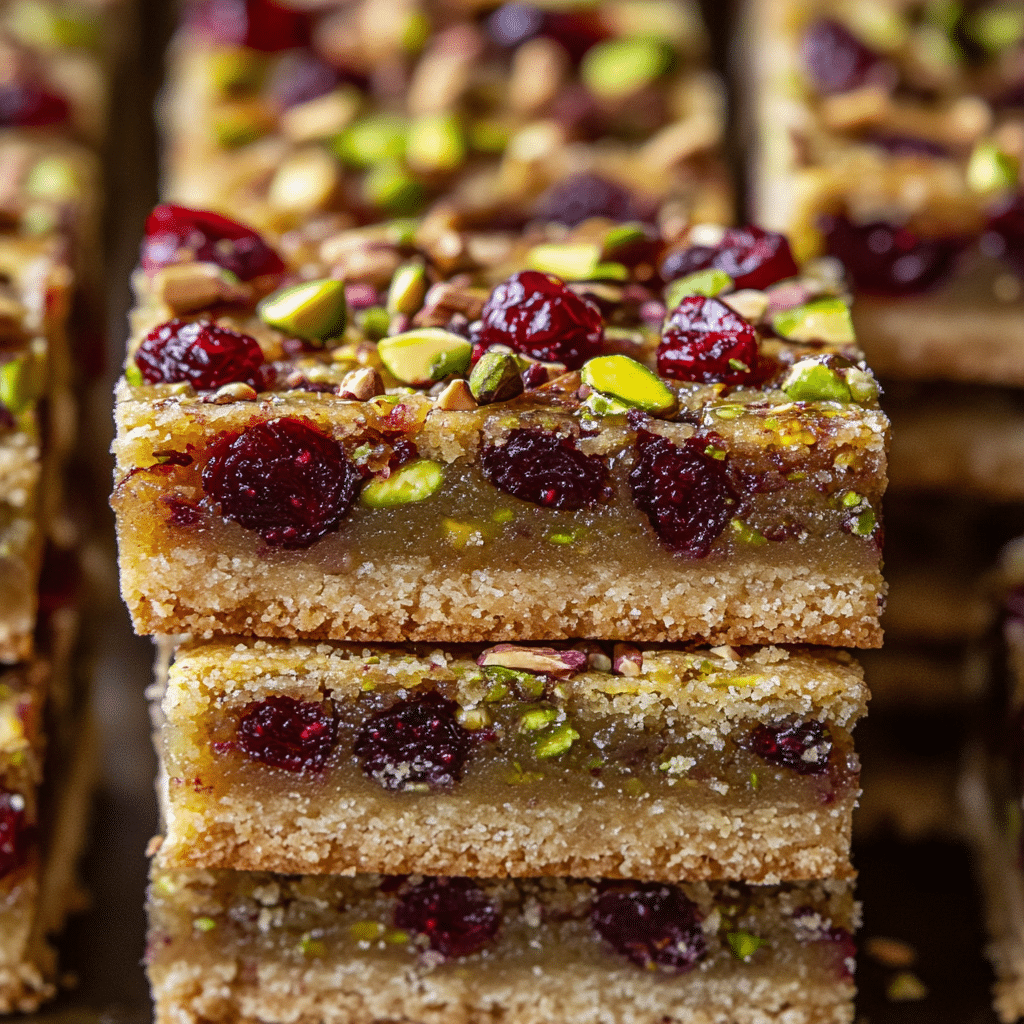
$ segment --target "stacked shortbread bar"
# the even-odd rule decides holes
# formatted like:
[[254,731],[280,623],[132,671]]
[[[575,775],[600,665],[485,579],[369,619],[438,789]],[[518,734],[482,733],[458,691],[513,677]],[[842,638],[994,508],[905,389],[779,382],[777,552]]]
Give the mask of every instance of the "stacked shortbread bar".
[[0,9],[0,178],[0,709],[0,1013],[33,1010],[56,991],[57,959],[49,940],[79,899],[75,863],[83,838],[92,771],[92,738],[86,702],[86,669],[77,642],[82,577],[74,548],[80,529],[67,513],[64,482],[65,468],[76,443],[78,393],[94,365],[95,315],[98,311],[98,150],[106,117],[115,39],[112,4],[13,0]]
[[[578,141],[582,170],[537,170],[541,184],[489,207],[463,201],[506,166],[524,132],[500,69],[558,45],[572,110],[594,108],[579,84],[620,82],[622,110],[646,117],[665,99],[646,60],[667,6],[633,0],[587,7],[345,5],[310,18],[252,2],[230,40],[199,10],[179,38],[167,101],[172,194],[217,208],[158,206],[146,226],[124,379],[118,384],[115,489],[123,593],[138,631],[166,637],[154,700],[164,834],[154,848],[147,959],[158,1021],[637,1021],[852,1021],[855,906],[848,844],[860,770],[850,734],[866,710],[867,688],[846,646],[878,646],[885,587],[879,572],[888,424],[854,336],[842,281],[824,265],[799,270],[782,235],[694,222],[696,191],[681,172],[650,196],[592,160],[618,148],[635,158],[659,128]],[[381,143],[380,110],[401,124],[402,143],[377,159],[415,179],[414,116],[384,102],[417,81],[417,61],[449,54],[460,85],[433,114],[509,119],[502,152],[421,180],[416,219],[397,221],[350,198],[375,172],[351,160],[351,147]],[[285,218],[269,206],[263,151],[330,162],[341,191]],[[357,112],[319,138],[291,139],[266,99],[324,64],[334,77],[303,101],[335,112],[345,96]],[[225,136],[177,120],[184,110],[241,114],[241,105],[265,127],[229,151]],[[250,73],[232,95],[211,96],[212,69]],[[275,54],[262,25],[288,45]],[[679,54],[670,74],[688,78]]]

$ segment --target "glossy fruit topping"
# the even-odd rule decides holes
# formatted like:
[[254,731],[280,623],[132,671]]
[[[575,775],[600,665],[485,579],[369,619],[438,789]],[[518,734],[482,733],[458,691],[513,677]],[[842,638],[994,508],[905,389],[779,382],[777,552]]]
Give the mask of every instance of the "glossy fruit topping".
[[434,691],[426,693],[406,698],[370,716],[362,726],[355,741],[354,750],[365,774],[390,790],[421,789],[448,789],[460,780],[471,742],[471,734],[456,721],[457,704]]
[[481,325],[476,339],[478,347],[485,349],[494,344],[504,344],[518,352],[546,362],[561,362],[571,369],[577,369],[590,358],[600,353],[604,332],[602,316],[596,304],[579,296],[556,277],[536,271],[527,270],[515,274],[493,290],[481,313]]
[[615,221],[630,221],[635,215],[633,196],[629,190],[616,183],[590,172],[584,172],[571,176],[553,185],[539,200],[538,216],[545,221],[552,221],[574,227],[591,218],[602,217]]
[[759,357],[756,333],[751,325],[718,298],[694,295],[683,299],[667,321],[657,353],[658,372],[664,377],[706,383],[742,384],[754,379],[759,369]]
[[431,949],[447,957],[467,956],[478,951],[495,938],[501,925],[501,910],[499,905],[487,896],[474,880],[458,877],[427,877],[418,884],[407,889],[399,896],[393,919],[395,926],[427,937]]
[[39,127],[64,123],[70,118],[70,108],[66,98],[31,82],[12,81],[0,84],[0,128],[17,127]]
[[883,83],[887,76],[887,66],[882,57],[859,40],[843,25],[833,19],[822,19],[815,22],[807,29],[802,42],[802,54],[811,83],[818,92],[826,95],[846,92],[873,83]]
[[678,887],[657,883],[633,883],[622,887],[616,885],[599,896],[592,907],[591,921],[596,931],[620,954],[641,968],[650,969],[658,968],[675,973],[683,973],[693,968],[708,952],[698,908]]
[[264,52],[274,52],[307,45],[310,39],[311,21],[309,14],[266,0],[199,0],[191,4],[188,14],[188,27],[214,42],[224,45],[246,46]]
[[737,515],[741,496],[735,486],[730,472],[728,454],[721,448],[721,441],[715,434],[696,434],[679,445],[641,428],[637,434],[634,466],[629,475],[634,503],[647,517],[662,542],[673,551],[697,558],[704,557],[731,518]]
[[26,863],[35,835],[35,829],[27,822],[24,798],[19,794],[0,789],[0,879],[4,878]]
[[735,289],[764,289],[777,282],[798,275],[798,270],[787,239],[781,234],[750,225],[727,229],[715,246],[700,245],[673,251],[666,256],[661,267],[662,276],[667,282],[707,268],[719,269],[732,278]]
[[361,475],[338,442],[302,421],[294,418],[280,418],[254,424],[228,442],[224,442],[203,471],[203,490],[219,503],[222,515],[259,534],[269,545],[285,547],[306,547],[330,532],[337,530],[357,495]]
[[485,475],[499,490],[528,502],[550,508],[577,510],[592,507],[611,496],[607,466],[601,457],[584,455],[572,439],[539,430],[518,428],[511,430],[504,444],[484,447],[481,459]]
[[922,291],[938,283],[948,275],[963,246],[962,240],[951,238],[924,239],[907,228],[876,222],[859,225],[842,216],[828,216],[821,221],[827,252],[843,263],[855,288],[868,293],[894,296]]
[[141,253],[142,268],[150,275],[163,266],[187,260],[214,263],[245,281],[267,274],[276,274],[284,271],[284,263],[255,230],[215,213],[169,204],[163,204],[156,207],[147,219]]
[[198,389],[214,389],[231,382],[244,382],[258,388],[264,357],[258,342],[252,337],[209,322],[191,322],[176,318],[159,325],[147,334],[134,355],[134,362],[148,384],[186,382]]
[[827,772],[832,743],[827,727],[817,720],[804,721],[785,721],[757,725],[752,731],[747,742],[750,750],[765,761],[778,767],[791,769],[802,775],[822,774]]
[[253,760],[293,772],[307,771],[316,772],[324,768],[336,740],[336,721],[322,702],[300,701],[287,696],[274,696],[247,705],[238,724],[236,736],[239,748]]

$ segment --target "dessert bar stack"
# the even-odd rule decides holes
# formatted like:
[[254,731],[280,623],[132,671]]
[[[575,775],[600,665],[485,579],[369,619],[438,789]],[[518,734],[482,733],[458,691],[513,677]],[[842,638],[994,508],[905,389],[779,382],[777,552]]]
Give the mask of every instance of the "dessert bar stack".
[[3,56],[0,123],[0,385],[0,1013],[33,1010],[56,991],[57,962],[50,938],[79,900],[75,863],[83,838],[92,770],[92,738],[86,699],[87,666],[77,642],[82,580],[76,548],[81,527],[67,511],[65,471],[75,445],[78,396],[89,373],[98,277],[98,155],[114,48],[109,5],[15,0],[0,10],[0,50]]
[[[842,280],[824,263],[799,271],[784,236],[698,222],[696,198],[715,178],[716,158],[690,166],[696,132],[669,83],[689,80],[680,56],[660,62],[688,9],[637,1],[579,8],[348,5],[309,16],[253,2],[231,33],[200,7],[179,38],[166,102],[171,195],[146,223],[124,378],[118,383],[115,491],[123,594],[138,631],[164,637],[154,701],[164,835],[154,848],[147,961],[159,1020],[407,1020],[850,1021],[855,902],[848,842],[860,771],[851,736],[868,694],[848,647],[879,645],[880,546],[888,425],[854,335]],[[416,84],[435,89],[433,151],[450,154],[454,126],[470,141],[494,118],[505,130],[494,157],[467,140],[463,165],[422,171]],[[303,209],[280,207],[277,175],[300,154],[333,174],[334,187]],[[679,146],[665,180],[634,188],[615,161],[638,159],[663,130]],[[559,87],[534,109],[509,96],[520,61],[532,72],[560,63]],[[416,184],[417,204],[393,208],[371,187],[381,166]],[[195,109],[261,124],[245,140],[183,121]],[[356,109],[315,136],[288,133],[345,101]],[[614,128],[597,140],[584,115],[597,109]],[[281,94],[317,82],[281,115]]]

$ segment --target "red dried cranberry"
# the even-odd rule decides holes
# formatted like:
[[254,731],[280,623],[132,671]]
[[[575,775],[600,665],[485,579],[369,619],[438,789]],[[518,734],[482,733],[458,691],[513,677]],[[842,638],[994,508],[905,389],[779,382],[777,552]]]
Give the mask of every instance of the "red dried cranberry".
[[236,735],[238,745],[250,758],[264,764],[294,772],[323,770],[336,741],[336,721],[320,702],[296,700],[282,695],[247,704],[238,723]]
[[1004,255],[1020,272],[1024,272],[1024,192],[1017,192],[998,204],[991,214],[988,227],[1001,241]]
[[762,290],[779,281],[797,275],[798,270],[787,239],[782,234],[764,230],[753,225],[726,229],[716,246],[694,246],[668,254],[663,262],[661,272],[664,280],[671,280],[702,269],[713,268],[724,271],[732,278],[737,289],[751,288]]
[[584,172],[569,177],[553,185],[539,200],[538,216],[544,221],[555,222],[574,227],[590,218],[601,217],[616,221],[627,221],[635,216],[633,197],[629,190],[618,184],[593,173]]
[[578,63],[590,48],[609,37],[609,30],[596,12],[590,12],[581,8],[574,11],[550,11],[545,14],[541,33],[561,44],[568,53],[573,62]]
[[254,338],[209,322],[191,322],[176,318],[158,326],[148,333],[135,353],[134,359],[145,381],[151,384],[162,383],[188,382],[198,389],[214,389],[231,382],[245,382],[255,387],[259,385],[259,371],[264,362],[262,350]]
[[603,322],[599,309],[592,303],[580,297],[557,278],[535,271],[521,271],[494,289],[483,308],[477,342],[484,350],[494,344],[504,344],[517,351],[543,361],[564,363],[569,369],[578,369],[589,359],[599,354],[604,334]]
[[223,443],[202,472],[203,489],[220,504],[222,515],[257,533],[270,545],[286,547],[306,547],[338,527],[353,503],[362,476],[336,440],[295,418],[281,418],[254,424],[228,443]]
[[0,433],[4,433],[13,430],[17,425],[17,421],[11,411],[4,405],[0,402]]
[[861,291],[882,295],[903,295],[925,290],[948,276],[963,245],[961,239],[949,238],[923,239],[905,227],[898,227],[881,222],[856,225],[843,216],[828,216],[821,221],[828,253],[843,262],[854,286]]
[[0,880],[12,873],[26,863],[35,837],[35,828],[27,822],[24,797],[19,794],[0,789]]
[[804,721],[783,721],[766,724],[758,724],[751,732],[746,743],[750,750],[763,760],[778,767],[791,769],[802,775],[819,775],[827,772],[832,748],[832,741],[827,728],[818,720]]
[[696,905],[676,886],[654,883],[634,883],[625,887],[616,886],[598,897],[591,910],[591,922],[596,931],[620,954],[641,968],[650,969],[657,967],[680,974],[691,970],[707,953],[701,915]]
[[821,94],[833,94],[846,92],[874,82],[882,82],[886,77],[886,64],[882,58],[853,35],[845,26],[831,19],[820,19],[807,29],[802,42],[803,58],[814,88]]
[[728,521],[737,514],[740,498],[732,480],[727,457],[715,458],[722,440],[712,434],[696,434],[680,446],[659,435],[639,429],[635,448],[635,464],[629,475],[634,503],[646,516],[663,543],[673,551],[697,558],[706,556]]
[[663,376],[681,380],[736,385],[746,383],[755,377],[759,368],[759,357],[756,333],[751,325],[724,303],[714,297],[688,296],[681,301],[667,322],[657,353],[658,372]]
[[142,268],[150,274],[162,267],[179,261],[181,251],[186,249],[193,260],[213,263],[231,272],[245,282],[261,275],[282,273],[285,264],[255,230],[215,213],[169,204],[163,204],[156,207],[147,219],[141,253]]
[[606,464],[602,458],[583,454],[572,439],[539,430],[516,428],[511,431],[505,444],[484,447],[481,458],[484,474],[499,490],[525,501],[550,508],[577,510],[592,507],[611,495]]
[[217,43],[225,45],[245,46],[265,52],[277,52],[286,49],[308,45],[311,33],[311,15],[275,3],[271,0],[200,0],[191,5],[188,16],[188,22],[191,29]]
[[43,88],[37,84],[28,82],[10,82],[0,85],[0,127],[39,127],[64,123],[70,118],[70,106],[63,96]]
[[448,789],[461,779],[463,767],[469,751],[471,736],[456,720],[457,704],[434,691],[400,700],[391,706],[370,716],[361,727],[355,741],[354,750],[365,774],[380,783],[385,789],[402,790],[411,784],[426,783],[431,789]]
[[880,132],[869,132],[866,137],[867,141],[897,156],[926,156],[938,158],[949,158],[951,154],[948,148],[932,140],[924,139],[906,135]]
[[480,950],[496,937],[501,923],[501,907],[485,893],[474,880],[458,877],[429,877],[402,893],[395,908],[393,920],[395,926],[427,937],[431,948],[446,957],[468,956]]

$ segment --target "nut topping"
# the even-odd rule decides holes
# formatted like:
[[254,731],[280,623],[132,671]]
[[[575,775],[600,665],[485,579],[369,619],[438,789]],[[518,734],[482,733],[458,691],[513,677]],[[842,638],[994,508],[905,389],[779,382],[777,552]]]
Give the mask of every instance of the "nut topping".
[[478,657],[477,664],[482,667],[497,667],[553,676],[557,678],[568,678],[585,668],[587,664],[587,656],[584,652],[576,650],[559,651],[551,648],[524,647],[511,644],[499,644],[486,650]]

